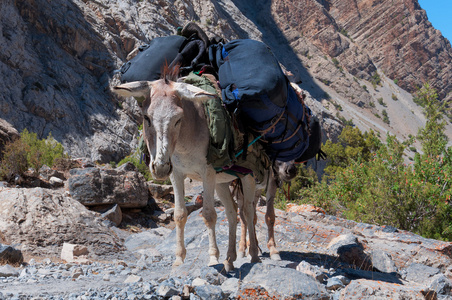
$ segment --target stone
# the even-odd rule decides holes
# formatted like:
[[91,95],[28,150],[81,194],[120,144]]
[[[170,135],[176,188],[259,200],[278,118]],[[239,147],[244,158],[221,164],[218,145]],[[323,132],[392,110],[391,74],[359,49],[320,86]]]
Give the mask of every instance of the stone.
[[417,263],[413,263],[405,269],[406,273],[404,277],[405,280],[423,284],[430,282],[434,276],[440,273],[440,269],[432,267],[422,264]]
[[63,243],[63,245],[60,258],[68,263],[77,262],[87,262],[87,256],[89,252],[87,247],[82,245],[78,245],[67,243]]
[[341,279],[335,276],[336,277],[328,278],[326,286],[326,289],[332,291],[345,287],[345,286]]
[[207,285],[209,283],[204,279],[200,278],[196,278],[192,281],[191,285],[194,287],[203,285]]
[[302,261],[297,265],[296,270],[306,274],[313,277],[314,278],[318,281],[322,283],[327,278],[327,274],[321,270],[319,269],[321,268],[312,265],[305,261]]
[[351,283],[341,290],[338,299],[343,300],[375,299],[427,299],[422,292],[422,286],[417,285],[401,284],[392,283],[369,279],[361,279],[357,280],[352,280]]
[[8,264],[0,266],[0,277],[18,277],[20,274],[20,272],[15,268]]
[[159,285],[156,290],[156,294],[161,297],[168,298],[179,294],[179,289],[178,289],[174,286],[174,282],[170,280],[166,280],[159,284]]
[[233,295],[238,291],[239,282],[239,279],[237,278],[232,277],[225,280],[220,286],[224,293],[226,297],[230,297],[228,296]]
[[452,299],[452,282],[447,277],[442,274],[436,274],[438,275],[434,275],[431,279],[431,282],[429,286],[429,289],[435,292],[439,295],[450,296],[451,296]]
[[134,283],[143,281],[143,278],[137,275],[132,275],[134,274],[130,275],[129,275],[124,282],[125,283]]
[[101,214],[101,216],[105,219],[110,220],[115,226],[119,226],[122,221],[122,212],[119,205],[117,204],[115,204],[115,205],[106,211]]
[[61,179],[57,177],[52,176],[51,178],[50,176],[49,183],[54,187],[60,187],[64,186],[64,181]]
[[[286,297],[294,297],[301,294],[308,299],[319,299],[327,297],[327,292],[324,286],[323,286],[310,276],[289,268],[284,268],[272,265],[256,264],[244,264],[239,271],[243,274],[248,274],[241,280],[246,284],[258,285],[264,288],[271,296],[278,297],[282,295]],[[286,279],[290,277],[290,281]]]
[[389,255],[385,252],[381,250],[375,250],[371,251],[370,256],[371,263],[374,269],[378,270],[380,272],[389,273],[393,273],[398,271],[398,270],[394,262]]
[[79,277],[84,275],[83,269],[81,268],[76,268],[72,271],[71,276],[71,278],[75,279],[79,278]]
[[0,244],[0,260],[2,263],[13,264],[21,264],[23,261],[23,255],[21,251],[11,246],[7,245]]
[[172,185],[166,185],[158,184],[151,182],[147,182],[147,185],[150,193],[152,197],[159,199],[161,199],[170,194],[173,190],[173,189]]
[[199,297],[203,300],[220,300],[224,299],[224,295],[222,290],[219,286],[211,285],[202,285],[194,287],[194,290]]
[[126,238],[125,243],[125,247],[130,251],[136,251],[142,249],[153,248],[167,238],[171,232],[171,230],[163,227],[159,227],[159,228],[147,230],[130,236]]
[[224,275],[219,273],[214,267],[213,267],[206,266],[201,268],[200,273],[200,278],[205,280],[210,284],[216,285],[220,285],[227,279]]
[[88,210],[83,205],[69,197],[63,196],[64,191],[39,188],[24,189],[12,188],[5,188],[0,190],[0,231],[5,239],[12,244],[21,244],[21,250],[32,255],[47,256],[60,256],[62,247],[64,242],[81,245],[90,244],[90,254],[94,257],[101,255],[116,254],[123,248],[121,240],[116,233],[102,224],[102,219],[95,213]]
[[339,259],[342,261],[364,270],[371,270],[372,266],[371,262],[367,254],[364,253],[364,249],[362,245],[346,245],[338,248],[337,253],[338,251]]
[[121,207],[131,208],[138,207],[145,207],[148,202],[148,190],[143,175],[136,171],[124,171],[108,169],[90,168],[83,169],[77,168],[70,170],[70,176],[68,180],[68,185],[69,191],[72,197],[81,203],[87,206],[117,204]]

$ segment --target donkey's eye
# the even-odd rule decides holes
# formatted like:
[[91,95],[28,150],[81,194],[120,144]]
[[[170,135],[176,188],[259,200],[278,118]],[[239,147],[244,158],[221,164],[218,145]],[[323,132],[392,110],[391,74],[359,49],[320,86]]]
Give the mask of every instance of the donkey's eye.
[[144,117],[144,119],[147,123],[148,127],[151,127],[151,121],[149,117],[145,115],[144,115],[143,119]]
[[176,127],[181,124],[181,119],[180,119],[175,123],[175,127]]

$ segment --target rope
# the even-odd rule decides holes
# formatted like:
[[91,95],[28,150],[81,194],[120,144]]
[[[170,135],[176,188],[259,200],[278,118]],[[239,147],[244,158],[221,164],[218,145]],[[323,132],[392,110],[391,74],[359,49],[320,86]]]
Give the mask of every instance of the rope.
[[[263,136],[261,135],[257,137],[252,141],[252,142],[248,144],[247,148],[248,148],[256,142]],[[236,158],[242,154],[244,150],[243,149],[239,151],[235,156]]]

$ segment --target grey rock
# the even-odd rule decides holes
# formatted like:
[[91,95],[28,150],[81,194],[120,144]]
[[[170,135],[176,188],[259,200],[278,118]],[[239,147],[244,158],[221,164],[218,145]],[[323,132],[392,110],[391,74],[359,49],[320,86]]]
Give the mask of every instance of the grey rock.
[[215,268],[206,266],[201,268],[200,273],[200,278],[206,280],[209,284],[214,285],[221,285],[226,279],[226,277],[218,272]]
[[4,237],[13,244],[21,244],[21,249],[31,254],[43,256],[48,255],[59,256],[64,241],[82,245],[87,244],[91,253],[95,256],[100,255],[117,254],[119,250],[124,249],[121,241],[115,233],[101,224],[101,220],[95,213],[88,210],[83,205],[69,197],[63,196],[63,191],[44,189],[40,188],[22,189],[7,188],[0,191],[0,229]]
[[239,283],[239,279],[237,278],[232,277],[225,280],[220,286],[224,293],[226,297],[229,297],[231,294],[233,297],[236,292],[237,294]]
[[330,278],[327,280],[326,289],[329,290],[334,290],[332,291],[345,287],[345,285],[342,281],[341,278],[339,278],[335,276],[335,277]]
[[118,204],[115,204],[115,205],[106,211],[101,214],[102,217],[111,221],[115,226],[119,226],[122,220],[122,212]]
[[149,191],[152,196],[153,197],[159,199],[163,198],[168,195],[173,191],[173,189],[172,185],[166,185],[158,184],[151,182],[147,182],[147,184]]
[[130,236],[125,240],[125,247],[130,251],[136,251],[140,249],[154,248],[167,238],[172,231],[163,227],[159,227],[159,228],[147,230]]
[[339,255],[338,250],[340,247],[354,245],[360,245],[356,236],[352,234],[345,234],[337,237],[331,240],[328,246],[328,249],[331,254],[335,255]]
[[302,261],[297,265],[296,270],[311,276],[321,283],[327,278],[327,274],[323,271],[317,266],[312,265],[305,261]]
[[432,267],[417,263],[413,263],[405,269],[406,273],[404,277],[405,280],[423,284],[431,282],[433,276],[434,276],[440,273],[440,269]]
[[15,268],[8,264],[0,266],[0,277],[18,277],[20,274],[20,272]]
[[199,297],[203,300],[221,300],[225,298],[224,294],[222,290],[219,286],[211,285],[200,285],[202,286],[197,286],[193,289]]
[[390,273],[397,272],[398,270],[394,262],[390,256],[385,252],[381,250],[372,250],[370,254],[371,263],[374,269],[378,270],[378,271],[386,273]]
[[175,287],[174,281],[170,280],[166,280],[159,284],[159,285],[156,290],[156,294],[161,297],[168,298],[172,296],[177,295],[180,293],[179,289]]
[[148,199],[148,192],[144,178],[142,174],[136,171],[123,171],[108,169],[91,168],[81,169],[70,169],[71,176],[68,180],[68,185],[69,191],[72,197],[87,206],[113,204],[117,204],[122,207],[143,207],[147,205]]
[[442,274],[437,274],[432,277],[432,280],[429,286],[429,289],[435,292],[439,295],[450,296],[452,296],[452,283],[447,277]]
[[340,260],[347,263],[355,266],[362,269],[367,270],[372,270],[372,264],[368,256],[364,251],[363,245],[359,244],[351,244],[349,245],[344,245],[340,246],[337,250],[338,255]]
[[294,297],[301,294],[307,299],[319,299],[328,298],[325,287],[318,283],[315,279],[308,275],[289,268],[284,268],[272,265],[256,264],[249,264],[249,263],[242,266],[239,271],[242,274],[247,274],[245,275],[242,282],[261,286],[267,290],[269,294],[277,296],[284,295],[287,297]]

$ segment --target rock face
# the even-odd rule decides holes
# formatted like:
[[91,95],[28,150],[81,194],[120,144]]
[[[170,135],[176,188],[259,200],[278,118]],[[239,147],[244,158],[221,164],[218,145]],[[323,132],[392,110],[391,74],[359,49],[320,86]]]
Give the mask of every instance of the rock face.
[[[426,13],[419,5],[417,0],[399,1],[384,0],[380,1],[368,0],[352,0],[310,1],[278,0],[272,2],[272,13],[277,25],[288,39],[293,49],[301,49],[299,45],[307,41],[313,44],[325,54],[336,59],[340,65],[352,75],[359,78],[369,79],[377,69],[391,79],[396,80],[398,85],[410,92],[415,92],[417,87],[428,81],[439,91],[440,98],[451,99],[452,81],[452,50],[450,42],[442,36],[440,32],[434,29],[428,20]],[[314,69],[313,73],[321,73],[320,69]]]
[[50,133],[75,157],[88,157],[92,160],[103,162],[118,161],[136,147],[137,124],[140,120],[139,110],[133,100],[115,99],[108,90],[119,82],[115,72],[132,54],[138,46],[155,37],[174,33],[177,26],[182,26],[190,20],[197,20],[210,37],[217,35],[230,40],[236,38],[251,38],[261,40],[268,44],[285,67],[303,80],[302,88],[309,91],[316,101],[329,98],[332,90],[339,97],[360,107],[369,107],[373,96],[362,88],[363,83],[357,81],[371,79],[376,70],[397,81],[399,86],[411,92],[424,81],[429,81],[438,89],[441,97],[451,99],[451,45],[431,25],[416,0],[398,1],[387,0],[377,1],[370,0],[324,1],[309,0],[247,1],[168,1],[149,2],[126,0],[112,1],[102,0],[95,1],[69,0],[56,3],[43,0],[8,1],[1,2],[0,31],[0,72],[1,76],[0,117],[20,131],[26,128],[44,138]]

